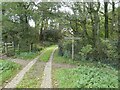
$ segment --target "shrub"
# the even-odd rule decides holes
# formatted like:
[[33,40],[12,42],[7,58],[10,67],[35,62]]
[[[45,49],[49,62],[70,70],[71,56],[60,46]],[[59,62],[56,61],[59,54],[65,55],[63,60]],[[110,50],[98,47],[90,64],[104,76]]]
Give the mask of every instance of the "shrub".
[[43,44],[44,46],[48,47],[52,45],[54,45],[54,43],[49,41],[44,41]]
[[[67,58],[71,58],[72,48],[72,44],[71,40],[66,40],[68,41],[64,40],[61,40],[61,42],[60,40],[58,44],[59,50],[58,54],[61,56],[63,56]],[[75,43],[74,42],[74,44],[75,44]]]
[[92,45],[87,45],[83,47],[82,47],[81,51],[78,53],[81,55],[82,59],[86,59],[87,54],[91,52],[92,50]]
[[71,55],[70,51],[65,50],[64,53],[64,57],[69,58]]
[[22,52],[19,54],[15,54],[15,57],[18,58],[25,59],[26,60],[30,60],[35,58],[39,53],[40,52],[34,52],[36,53],[32,52]]
[[105,39],[101,39],[101,43],[103,51],[105,52],[109,60],[117,60],[118,58],[117,48],[116,43],[118,42],[107,40],[109,39],[103,40]]

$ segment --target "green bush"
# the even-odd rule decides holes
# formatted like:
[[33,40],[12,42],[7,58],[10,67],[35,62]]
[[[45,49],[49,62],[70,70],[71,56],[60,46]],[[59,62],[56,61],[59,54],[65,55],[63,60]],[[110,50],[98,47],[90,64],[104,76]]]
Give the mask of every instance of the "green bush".
[[117,46],[117,44],[116,46],[117,42],[108,40],[109,39],[103,40],[105,39],[101,39],[101,45],[103,50],[106,54],[109,60],[117,60],[118,59]]
[[65,40],[62,46],[63,46],[63,56],[66,57],[71,57],[71,47],[72,49],[71,44],[72,46],[71,39],[70,41],[66,41],[65,43]]
[[39,56],[39,52],[20,52],[20,54],[16,54],[15,57],[23,59],[27,60],[26,59],[28,60],[29,58],[29,60],[34,59],[38,54]]
[[92,50],[92,45],[87,45],[83,47],[82,47],[81,51],[78,53],[81,55],[82,59],[86,59],[87,54],[91,52]]
[[[85,59],[85,58],[87,54],[88,52],[89,54],[89,49],[92,49],[92,46],[91,45],[87,45],[85,44],[87,43],[82,40],[78,40],[74,41],[74,60],[81,60],[81,57]],[[61,45],[63,49],[63,56],[69,58],[71,58],[72,48],[72,41],[70,40],[63,40],[61,43],[63,44]],[[85,45],[87,46],[82,46]],[[81,50],[83,51],[80,51]]]
[[35,52],[39,52],[44,49],[44,47],[40,45],[36,45],[34,46],[32,51]]
[[44,41],[43,44],[45,47],[50,47],[48,46],[54,45],[54,43],[49,41]]
[[64,53],[64,57],[66,58],[70,58],[71,54],[70,51],[65,50]]

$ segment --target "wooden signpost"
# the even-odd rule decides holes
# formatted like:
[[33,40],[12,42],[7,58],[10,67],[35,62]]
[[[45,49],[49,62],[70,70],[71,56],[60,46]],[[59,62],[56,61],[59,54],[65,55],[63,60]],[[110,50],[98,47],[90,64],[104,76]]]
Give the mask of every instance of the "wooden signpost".
[[63,39],[72,40],[72,61],[74,58],[74,40],[79,40],[81,38],[77,37],[73,37],[75,36],[71,37],[66,37]]

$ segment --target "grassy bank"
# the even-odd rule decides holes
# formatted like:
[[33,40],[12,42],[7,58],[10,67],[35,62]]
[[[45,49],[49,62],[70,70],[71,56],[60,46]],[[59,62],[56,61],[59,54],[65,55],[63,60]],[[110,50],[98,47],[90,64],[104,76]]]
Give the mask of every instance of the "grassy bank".
[[101,63],[92,62],[88,61],[71,61],[70,59],[59,56],[58,56],[57,52],[59,51],[56,51],[54,55],[54,62],[59,63],[73,64],[79,66],[76,68],[60,68],[54,69],[53,67],[53,76],[54,80],[53,80],[54,82],[52,83],[56,83],[56,86],[53,87],[62,88],[118,88],[118,71],[111,67]]
[[0,86],[10,79],[11,78],[15,76],[17,72],[21,69],[21,66],[20,65],[13,62],[12,62],[5,60],[1,60],[0,58],[0,70],[1,68],[0,77],[0,83],[1,81]]

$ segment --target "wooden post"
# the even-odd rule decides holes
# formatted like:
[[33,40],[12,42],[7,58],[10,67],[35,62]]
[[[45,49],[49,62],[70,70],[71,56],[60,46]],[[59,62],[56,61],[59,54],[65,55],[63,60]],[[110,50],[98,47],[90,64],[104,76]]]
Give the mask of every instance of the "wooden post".
[[5,53],[5,44],[6,43],[2,42],[2,53]]
[[6,44],[5,42],[5,52],[7,55],[8,51],[7,42]]
[[72,51],[71,56],[72,54],[72,60],[74,60],[74,40],[77,40],[81,38],[72,36],[72,38],[70,37],[65,37],[65,39],[71,39],[72,41]]
[[32,52],[32,44],[30,44],[30,52]]
[[74,58],[74,40],[72,36],[72,61]]
[[20,55],[20,45],[18,43],[18,51]]
[[15,43],[13,41],[12,44],[14,51],[14,56],[15,54]]

